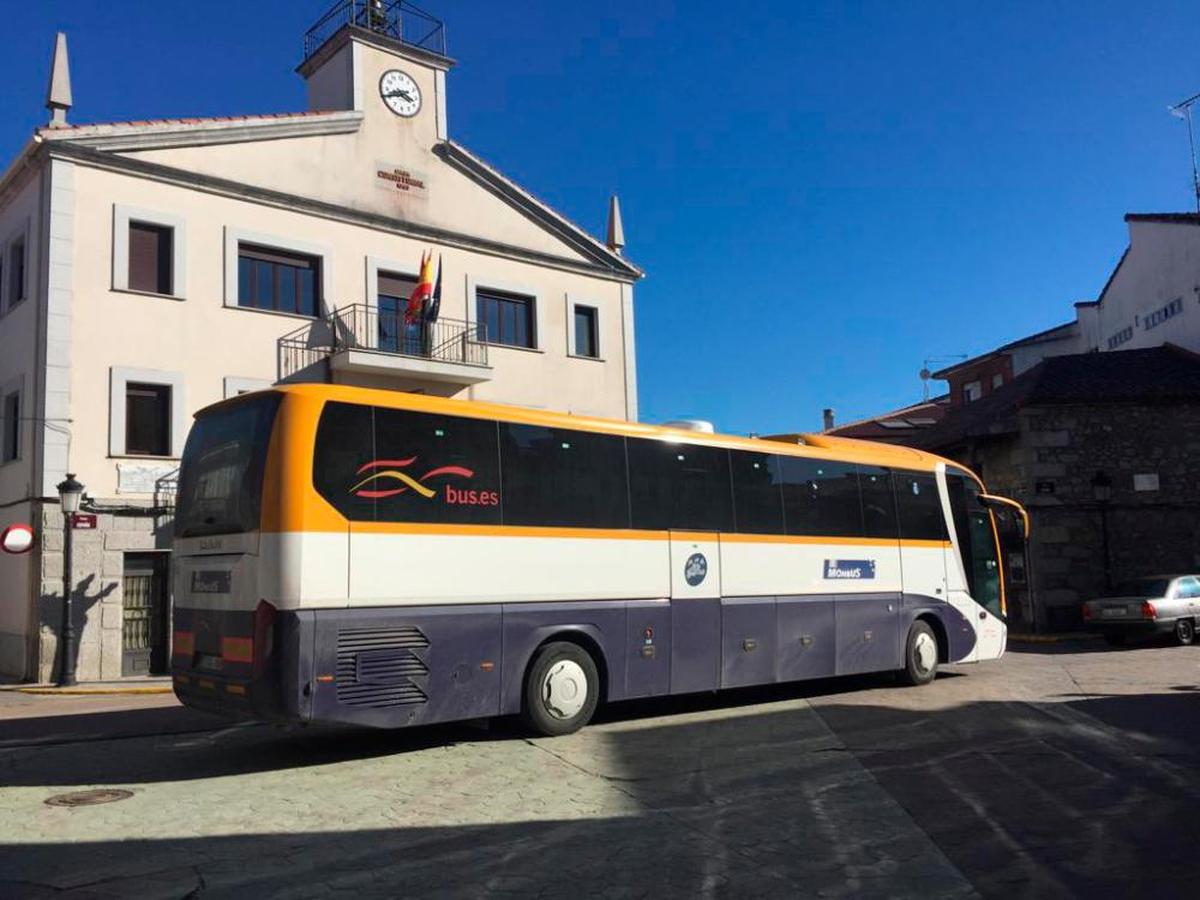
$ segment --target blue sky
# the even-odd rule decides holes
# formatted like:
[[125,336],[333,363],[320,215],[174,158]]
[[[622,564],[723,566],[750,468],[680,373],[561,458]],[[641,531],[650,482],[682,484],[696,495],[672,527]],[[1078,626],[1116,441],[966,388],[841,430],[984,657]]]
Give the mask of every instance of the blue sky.
[[[967,3],[683,2],[591,3],[424,0],[422,5],[445,20],[456,67],[449,80],[451,134],[594,233],[603,229],[607,195],[621,194],[630,256],[649,272],[636,291],[642,419],[705,417],[729,432],[818,428],[822,406],[835,406],[841,422],[920,398],[919,370],[925,357],[977,351],[1072,318],[1071,302],[1096,296],[1125,245],[1124,212],[1190,209],[1190,174],[1183,125],[1166,113],[1167,105],[1200,90],[1200,19],[1186,2]],[[5,53],[0,56],[0,157],[10,160],[44,116],[42,105],[53,31],[69,31],[76,121],[294,110],[304,106],[303,83],[295,73],[303,34],[329,0],[20,3],[4,2]]]

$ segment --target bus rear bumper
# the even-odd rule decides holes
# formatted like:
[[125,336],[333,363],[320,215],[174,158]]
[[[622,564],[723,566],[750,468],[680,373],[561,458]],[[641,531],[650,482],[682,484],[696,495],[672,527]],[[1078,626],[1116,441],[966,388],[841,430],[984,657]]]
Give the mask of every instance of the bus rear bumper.
[[235,720],[290,722],[308,721],[311,710],[311,693],[307,673],[311,672],[312,612],[272,611],[271,621],[260,636],[255,634],[255,612],[176,608],[174,612],[174,635],[171,671],[174,693],[187,706]]

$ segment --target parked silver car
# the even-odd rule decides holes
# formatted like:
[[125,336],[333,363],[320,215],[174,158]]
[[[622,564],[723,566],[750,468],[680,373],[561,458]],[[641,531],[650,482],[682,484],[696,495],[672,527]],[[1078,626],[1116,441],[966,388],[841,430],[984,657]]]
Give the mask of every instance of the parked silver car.
[[1130,637],[1173,633],[1176,642],[1182,645],[1193,644],[1197,623],[1200,619],[1200,575],[1163,575],[1139,578],[1117,585],[1113,596],[1088,601],[1083,604],[1082,614],[1085,625],[1100,631],[1110,645],[1121,645]]

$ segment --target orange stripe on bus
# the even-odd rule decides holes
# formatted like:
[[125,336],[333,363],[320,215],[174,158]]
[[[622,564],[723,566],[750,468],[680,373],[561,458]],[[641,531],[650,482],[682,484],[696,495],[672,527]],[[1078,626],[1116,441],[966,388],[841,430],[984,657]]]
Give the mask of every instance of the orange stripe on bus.
[[[867,537],[848,537],[809,535],[788,535],[712,532],[550,527],[396,522],[351,522],[348,527],[352,534],[410,535],[458,537],[487,537],[665,541],[671,539],[696,542],[711,541],[732,544],[773,544],[926,548],[940,549],[952,546],[948,540],[898,539]],[[348,529],[344,527],[332,530],[336,533],[343,533]]]
[[249,638],[227,636],[222,638],[221,646],[223,660],[240,663],[253,663],[253,640]]

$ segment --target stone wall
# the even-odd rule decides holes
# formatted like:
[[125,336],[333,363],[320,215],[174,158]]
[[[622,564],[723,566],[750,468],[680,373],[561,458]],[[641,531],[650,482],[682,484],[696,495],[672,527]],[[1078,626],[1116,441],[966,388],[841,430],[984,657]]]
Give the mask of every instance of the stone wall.
[[[1066,630],[1080,626],[1079,603],[1105,593],[1110,586],[1127,578],[1147,574],[1200,571],[1200,411],[1200,404],[1096,404],[1021,409],[1011,432],[980,437],[949,453],[980,473],[991,491],[1016,498],[1031,511],[1030,564],[1033,593],[1030,609],[1038,626]],[[1101,471],[1112,482],[1109,501],[1099,501],[1093,481]],[[1141,477],[1141,491],[1135,485],[1135,475]]]
[[[126,552],[170,550],[170,519],[131,512],[99,513],[95,530],[76,529],[73,533],[73,617],[76,639],[76,674],[80,681],[118,679],[122,674],[122,580]],[[62,663],[58,656],[63,604],[64,531],[62,514],[57,505],[45,505],[40,516],[41,547],[40,562],[38,681],[47,682],[57,679]]]

